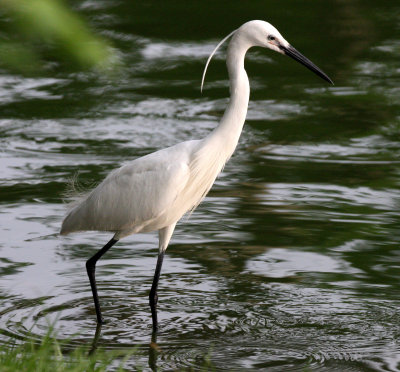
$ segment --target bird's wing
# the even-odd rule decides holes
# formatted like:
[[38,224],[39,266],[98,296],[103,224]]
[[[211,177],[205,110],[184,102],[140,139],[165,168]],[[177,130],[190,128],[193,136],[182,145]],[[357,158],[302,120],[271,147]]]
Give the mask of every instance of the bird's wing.
[[[73,231],[91,230],[118,231],[128,229],[134,226],[141,226],[161,216],[167,209],[171,207],[188,181],[190,174],[189,164],[191,151],[196,141],[190,141],[168,148],[164,149],[132,161],[111,173],[91,192],[87,198],[74,208],[64,220],[61,233],[66,234]],[[180,215],[175,220],[179,220]]]

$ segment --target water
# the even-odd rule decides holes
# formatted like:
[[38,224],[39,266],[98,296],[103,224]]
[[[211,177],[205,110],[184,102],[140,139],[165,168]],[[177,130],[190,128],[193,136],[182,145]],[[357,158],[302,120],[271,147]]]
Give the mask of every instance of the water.
[[[136,350],[127,363],[127,369],[139,365],[148,370],[192,367],[197,370],[208,356],[216,370],[320,371],[391,371],[400,370],[400,255],[399,251],[400,117],[399,91],[400,75],[400,8],[397,1],[372,2],[336,1],[294,3],[289,1],[252,2],[248,5],[234,0],[229,4],[173,2],[132,3],[117,1],[75,1],[75,9],[88,17],[97,30],[111,39],[127,65],[116,79],[85,73],[58,72],[44,76],[27,78],[2,72],[0,76],[1,184],[0,242],[1,252],[1,343],[22,338],[30,331],[39,339],[57,318],[58,339],[90,348]],[[57,235],[66,209],[61,198],[69,180],[78,173],[80,182],[89,188],[122,162],[184,140],[205,136],[216,124],[227,103],[227,79],[222,52],[210,66],[203,96],[199,93],[201,73],[206,59],[216,42],[247,19],[268,19],[281,30],[284,36],[332,77],[336,86],[329,86],[293,61],[260,49],[249,52],[246,65],[252,89],[248,118],[237,150],[201,206],[178,224],[166,257],[159,287],[160,332],[151,348],[151,321],[147,298],[156,262],[158,236],[154,233],[127,237],[111,249],[98,264],[97,275],[102,307],[107,322],[97,334],[94,309],[83,262],[111,238],[111,234],[90,232],[61,238]]]

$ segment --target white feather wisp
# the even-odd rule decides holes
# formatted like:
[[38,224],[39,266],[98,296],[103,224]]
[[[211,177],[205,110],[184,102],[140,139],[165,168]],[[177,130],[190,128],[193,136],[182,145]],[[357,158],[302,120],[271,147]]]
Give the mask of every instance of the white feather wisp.
[[204,82],[208,66],[212,58],[221,45],[233,35],[238,30],[235,30],[233,31],[223,39],[221,40],[209,56],[204,69],[202,77],[201,86],[201,92],[202,94]]

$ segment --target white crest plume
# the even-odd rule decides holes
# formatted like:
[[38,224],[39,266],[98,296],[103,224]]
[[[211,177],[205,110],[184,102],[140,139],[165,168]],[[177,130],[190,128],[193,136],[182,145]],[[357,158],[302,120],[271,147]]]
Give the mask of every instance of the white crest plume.
[[213,56],[221,45],[238,30],[234,30],[222,40],[220,41],[208,58],[207,62],[206,63],[202,78],[201,85],[201,93],[203,89],[204,81],[205,77],[208,66]]

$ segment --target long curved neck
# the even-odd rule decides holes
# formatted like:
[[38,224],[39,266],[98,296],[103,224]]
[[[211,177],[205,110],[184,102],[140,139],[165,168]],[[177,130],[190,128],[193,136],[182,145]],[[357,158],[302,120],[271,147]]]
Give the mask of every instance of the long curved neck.
[[235,149],[239,139],[246,117],[248,106],[250,90],[248,77],[244,67],[244,61],[245,55],[248,49],[248,45],[241,40],[240,35],[235,34],[228,47],[226,60],[230,83],[230,101],[218,126],[210,133],[209,138],[215,139],[220,141],[227,159],[231,156]]

